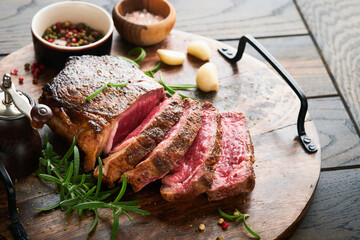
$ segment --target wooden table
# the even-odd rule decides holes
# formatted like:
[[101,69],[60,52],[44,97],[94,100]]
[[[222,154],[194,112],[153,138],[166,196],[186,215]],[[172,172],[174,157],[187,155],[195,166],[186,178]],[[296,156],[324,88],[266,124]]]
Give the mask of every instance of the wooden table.
[[[294,2],[290,0],[267,1],[263,0],[249,1],[219,1],[213,0],[204,2],[199,0],[189,1],[171,0],[177,11],[176,29],[201,35],[219,40],[236,48],[239,37],[245,34],[252,34],[268,49],[290,73],[303,89],[309,99],[309,111],[319,133],[322,150],[322,164],[320,180],[311,205],[306,215],[293,235],[291,239],[360,239],[360,142],[359,138],[360,134],[360,58],[360,3],[355,0],[342,1],[338,0],[329,0],[325,2],[318,0],[298,0]],[[0,54],[1,58],[32,42],[29,27],[32,16],[42,7],[56,1],[47,0],[34,2],[22,0],[16,1],[0,1]],[[112,0],[93,1],[89,1],[101,6],[110,12],[116,1]],[[246,52],[262,60],[251,48],[247,47]]]

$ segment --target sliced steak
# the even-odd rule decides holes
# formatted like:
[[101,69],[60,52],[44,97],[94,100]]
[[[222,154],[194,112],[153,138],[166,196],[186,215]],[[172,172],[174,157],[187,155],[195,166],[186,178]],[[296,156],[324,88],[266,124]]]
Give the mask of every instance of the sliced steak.
[[214,107],[209,103],[203,103],[203,115],[202,124],[197,136],[193,143],[181,161],[179,161],[179,166],[169,174],[162,179],[163,184],[160,190],[163,198],[168,201],[173,202],[193,198],[206,191],[211,187],[214,168],[214,165],[219,161],[221,150],[221,130],[220,115]]
[[[128,136],[122,143],[115,147],[107,158],[103,159],[103,181],[107,182],[110,187],[114,186],[114,182],[120,179],[125,171],[131,170],[159,144],[170,130],[179,120],[184,111],[182,98],[178,94],[174,94],[171,98],[169,98],[153,109],[145,120],[132,132]],[[94,173],[95,177],[99,176],[97,168]]]
[[[122,140],[145,119],[152,109],[165,99],[164,88],[153,79],[147,76],[141,71],[133,65],[125,61],[120,58],[108,56],[81,56],[70,58],[61,72],[49,83],[44,86],[42,95],[38,101],[50,106],[53,111],[54,116],[48,125],[55,133],[64,137],[70,141],[75,136],[78,144],[85,154],[84,165],[85,171],[94,170],[96,157],[108,152]],[[126,81],[129,83],[124,87],[108,87],[90,101],[85,99],[106,83],[118,84]]]
[[134,191],[136,192],[140,190],[146,185],[151,182],[161,178],[169,172],[177,167],[177,162],[183,157],[195,138],[201,126],[203,112],[202,112],[200,103],[197,102],[190,99],[184,99],[184,113],[178,122],[170,131],[165,138],[149,155],[146,159],[141,162],[132,170],[125,173],[128,181],[132,186]]
[[216,168],[213,175],[213,182],[211,188],[206,192],[210,201],[217,200],[238,195],[244,193],[252,191],[255,185],[255,175],[252,166],[254,162],[254,150],[248,129],[246,119],[242,113],[232,112],[221,113],[222,141],[221,157],[215,166]]

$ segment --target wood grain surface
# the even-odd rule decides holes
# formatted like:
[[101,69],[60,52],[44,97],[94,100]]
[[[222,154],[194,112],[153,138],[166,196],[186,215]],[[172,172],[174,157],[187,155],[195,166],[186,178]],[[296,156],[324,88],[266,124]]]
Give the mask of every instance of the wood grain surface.
[[[177,12],[177,21],[175,25],[176,29],[218,39],[238,38],[245,34],[251,34],[255,36],[270,36],[302,34],[306,34],[307,32],[297,11],[291,0],[283,0],[269,1],[265,2],[261,0],[254,1],[250,0],[242,1],[238,0],[232,1],[228,0],[224,1],[211,1],[210,4],[203,4],[202,0],[189,1],[183,0],[170,0]],[[0,54],[7,54],[27,45],[31,40],[30,26],[31,20],[34,14],[43,7],[59,0],[45,0],[37,1],[23,0],[19,1],[5,0],[0,1],[0,31],[2,35],[0,39]],[[90,0],[89,2],[102,7],[110,13],[115,4],[119,0]]]
[[360,139],[339,97],[330,97],[332,98],[310,99],[309,102],[309,110],[312,120],[314,121],[318,131],[322,148],[322,168],[331,168],[360,165]]
[[[337,93],[317,52],[309,36],[296,36],[292,37],[285,37],[271,38],[257,39],[279,62],[290,74],[297,82],[305,93],[307,97],[313,97],[331,95],[336,95]],[[263,62],[266,62],[262,56],[257,53],[255,49],[248,45],[246,48],[245,52]],[[234,41],[225,41],[225,43],[237,48],[238,44],[238,40]],[[267,62],[267,66],[271,67]]]
[[[316,187],[320,171],[321,150],[312,155],[306,154],[296,139],[296,120],[299,107],[299,102],[286,83],[264,64],[246,54],[238,64],[229,64],[217,53],[217,49],[224,43],[174,30],[164,43],[147,49],[147,58],[141,66],[144,70],[156,64],[158,60],[154,50],[161,47],[186,52],[186,46],[192,40],[202,38],[210,44],[213,56],[210,60],[218,66],[221,85],[218,93],[205,94],[195,91],[194,96],[200,100],[210,100],[220,111],[231,110],[241,110],[249,119],[249,125],[255,148],[255,172],[257,177],[255,190],[250,194],[218,202],[209,202],[204,196],[179,204],[169,203],[161,199],[159,192],[159,182],[152,183],[137,194],[128,189],[125,199],[139,199],[142,208],[151,212],[151,216],[135,216],[134,222],[129,222],[125,216],[121,216],[118,239],[194,239],[212,239],[222,235],[225,239],[250,237],[242,226],[232,225],[225,233],[217,224],[218,216],[217,209],[219,207],[228,212],[233,211],[235,207],[251,215],[247,223],[265,239],[286,238],[292,233],[296,224],[304,215]],[[43,207],[58,200],[58,196],[53,193],[53,186],[45,184],[33,176],[16,184],[19,212],[26,229],[32,239],[84,238],[92,221],[91,213],[81,217],[73,216],[65,217],[60,210],[43,213],[36,211],[33,207]],[[185,83],[194,82],[196,70],[204,63],[188,55],[185,63],[179,67],[164,66],[162,69],[166,83]],[[11,54],[0,61],[0,70],[3,72],[14,65],[20,69],[24,62],[33,60],[32,46],[30,45]],[[94,239],[107,238],[111,230],[111,211],[102,211],[100,223],[90,238]],[[55,73],[48,71],[37,85],[32,84],[26,75],[25,84],[16,86],[27,91],[35,98],[41,94],[40,87],[52,77]],[[0,221],[7,224],[0,224],[0,233],[6,238],[10,238],[5,195],[2,188],[0,200]],[[115,36],[112,54],[122,54],[132,48]],[[306,124],[307,134],[313,138],[318,147],[319,139],[313,122],[309,120]],[[207,228],[203,233],[197,233],[196,228],[201,223],[206,224]]]
[[334,0],[325,1],[317,0],[296,0],[300,10],[304,17],[327,63],[344,100],[346,101],[346,105],[349,109],[350,113],[357,125],[357,129],[359,134],[360,122],[360,67],[360,2],[351,0],[340,1]]
[[360,203],[359,199],[360,188],[359,179],[360,169],[354,169],[331,171],[326,171],[321,173],[318,187],[314,195],[314,198],[307,214],[304,218],[291,239],[293,240],[314,239],[359,239],[360,233]]

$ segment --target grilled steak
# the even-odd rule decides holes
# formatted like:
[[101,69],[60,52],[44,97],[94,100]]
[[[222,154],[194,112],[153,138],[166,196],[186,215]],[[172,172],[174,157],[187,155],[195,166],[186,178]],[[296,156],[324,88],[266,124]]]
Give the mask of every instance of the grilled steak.
[[190,99],[184,99],[184,113],[178,122],[169,132],[165,138],[149,155],[146,159],[141,162],[132,170],[125,173],[128,181],[132,186],[134,191],[136,192],[140,190],[146,185],[151,182],[161,178],[169,172],[177,167],[177,162],[183,157],[195,138],[201,126],[202,114],[201,105],[197,102]]
[[[163,87],[147,76],[133,65],[119,58],[108,56],[81,56],[70,58],[61,72],[49,83],[44,86],[42,95],[38,101],[51,107],[54,115],[49,125],[55,133],[64,137],[71,142],[74,135],[79,146],[85,153],[84,166],[85,171],[94,170],[96,157],[107,153],[120,142],[134,129],[143,121],[153,108],[163,101],[165,97]],[[107,87],[98,95],[90,100],[85,99],[106,83],[118,84],[126,81],[129,83],[124,87]]]
[[202,124],[197,136],[193,143],[183,158],[176,169],[162,179],[163,184],[160,190],[162,196],[165,200],[173,202],[187,199],[195,197],[200,194],[206,192],[210,187],[212,183],[212,177],[215,165],[219,159],[221,151],[221,132],[220,115],[214,107],[209,103],[203,103],[203,115]]
[[[114,182],[121,178],[124,172],[132,169],[156,147],[161,142],[172,127],[180,118],[183,113],[183,104],[182,99],[178,94],[174,94],[172,97],[164,101],[152,110],[148,116],[122,143],[115,147],[107,158],[103,159],[103,181],[107,182],[110,187],[114,186]],[[97,177],[98,173],[98,169],[97,168],[93,174]]]
[[215,200],[220,200],[224,198],[235,196],[239,194],[252,191],[255,185],[255,175],[252,167],[254,160],[254,152],[252,143],[248,129],[246,119],[242,113],[233,112],[221,113],[222,141],[221,157],[215,166],[216,168],[213,175],[213,182],[211,188],[206,192],[210,201]]

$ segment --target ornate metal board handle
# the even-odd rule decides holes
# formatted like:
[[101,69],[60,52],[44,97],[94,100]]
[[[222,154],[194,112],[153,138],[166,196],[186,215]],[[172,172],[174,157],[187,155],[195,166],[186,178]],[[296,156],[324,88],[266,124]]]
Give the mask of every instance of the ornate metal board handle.
[[241,37],[239,43],[237,51],[235,55],[228,47],[223,47],[218,49],[221,55],[223,55],[225,59],[232,63],[239,61],[242,57],[244,52],[246,43],[248,43],[258,51],[267,61],[281,76],[287,83],[295,93],[298,97],[301,103],[300,109],[297,122],[298,138],[300,142],[304,148],[308,153],[315,153],[317,150],[317,148],[310,137],[306,134],[304,125],[306,113],[308,108],[308,104],[307,99],[305,95],[300,87],[297,83],[290,75],[278,62],[256,39],[249,35],[244,35],[246,36]]
[[8,199],[8,206],[10,218],[12,223],[11,227],[14,239],[17,240],[29,240],[29,238],[24,228],[19,219],[19,218],[16,206],[16,201],[15,190],[12,182],[10,177],[0,159],[0,178],[4,183],[6,188]]

